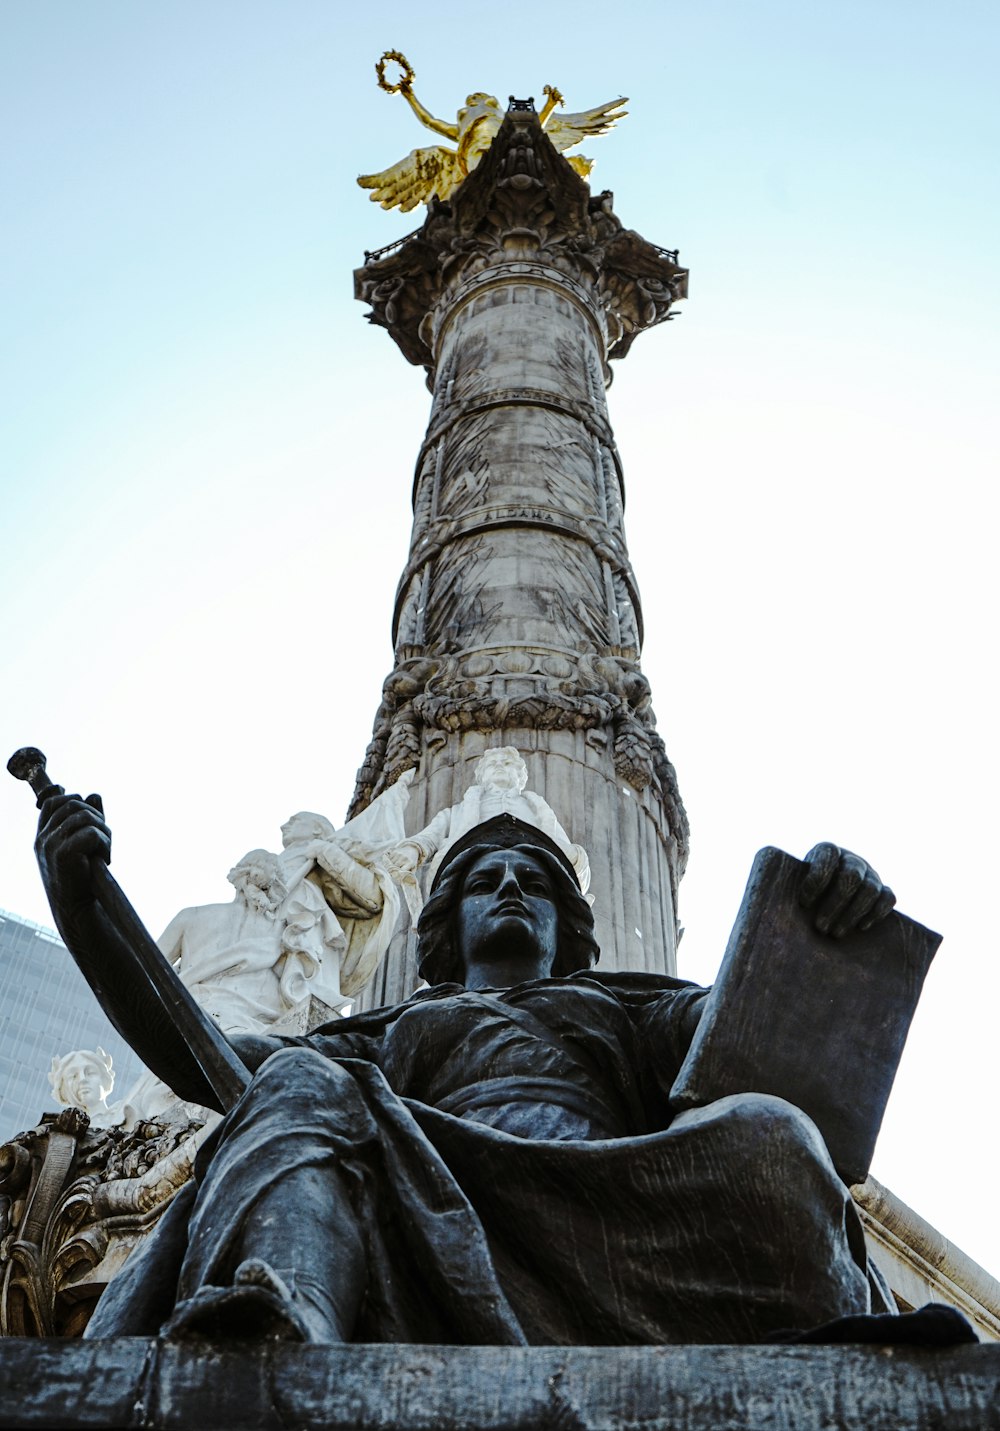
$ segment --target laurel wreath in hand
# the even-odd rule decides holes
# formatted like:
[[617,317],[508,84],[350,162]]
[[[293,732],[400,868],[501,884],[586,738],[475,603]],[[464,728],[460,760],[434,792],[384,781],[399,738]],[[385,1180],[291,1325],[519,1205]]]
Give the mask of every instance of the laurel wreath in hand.
[[[399,92],[405,88],[409,88],[415,77],[415,72],[406,57],[400,51],[386,51],[375,65],[379,88],[390,94]],[[398,64],[402,72],[398,81],[394,85],[385,79],[385,70],[387,62],[392,62]]]

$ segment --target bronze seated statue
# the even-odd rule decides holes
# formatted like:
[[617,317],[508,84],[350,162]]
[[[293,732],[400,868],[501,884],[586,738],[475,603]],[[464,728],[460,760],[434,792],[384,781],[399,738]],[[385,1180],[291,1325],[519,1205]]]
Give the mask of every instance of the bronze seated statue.
[[[195,1176],[102,1297],[86,1335],[154,1335],[513,1345],[750,1342],[843,1317],[892,1310],[891,1297],[869,1266],[859,1216],[814,1123],[789,1101],[758,1094],[737,1095],[672,1117],[666,1100],[707,998],[705,990],[666,975],[598,974],[592,915],[565,854],[539,830],[505,816],[475,828],[447,853],[420,921],[421,974],[429,986],[401,1005],[334,1021],[305,1037],[230,1036],[254,1080],[200,1151]],[[93,898],[89,861],[109,858],[109,835],[97,806],[57,792],[43,804],[37,852],[60,928],[114,1021],[151,1068],[185,1100],[217,1105],[196,1064],[164,1038],[132,981],[126,944]],[[894,897],[858,857],[821,845],[802,890],[819,927],[838,931],[872,923],[890,910]]]

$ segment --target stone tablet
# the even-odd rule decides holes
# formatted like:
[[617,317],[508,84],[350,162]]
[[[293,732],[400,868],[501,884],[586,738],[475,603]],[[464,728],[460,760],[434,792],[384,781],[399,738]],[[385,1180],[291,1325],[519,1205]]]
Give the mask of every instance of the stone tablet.
[[757,1092],[780,1096],[800,1108],[819,1126],[839,1175],[850,1186],[865,1179],[891,1088],[923,982],[941,936],[895,911],[869,930],[838,939],[817,932],[798,898],[804,864],[770,846],[757,854],[719,976],[670,1096],[675,1111],[706,1105],[730,1094]]

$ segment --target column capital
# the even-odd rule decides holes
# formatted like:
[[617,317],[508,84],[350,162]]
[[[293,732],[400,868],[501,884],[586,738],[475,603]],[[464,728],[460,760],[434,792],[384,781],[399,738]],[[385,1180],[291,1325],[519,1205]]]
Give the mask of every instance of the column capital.
[[613,195],[608,191],[595,195],[548,140],[534,111],[512,109],[479,165],[447,202],[433,201],[422,228],[390,248],[367,256],[365,264],[355,271],[355,297],[371,306],[368,321],[387,328],[409,362],[434,370],[435,338],[443,300],[446,308],[472,280],[530,280],[533,273],[561,275],[593,309],[602,324],[607,358],[623,358],[637,334],[669,318],[672,304],[687,295],[687,270],[679,266],[677,252],[659,248],[623,226],[613,211]]

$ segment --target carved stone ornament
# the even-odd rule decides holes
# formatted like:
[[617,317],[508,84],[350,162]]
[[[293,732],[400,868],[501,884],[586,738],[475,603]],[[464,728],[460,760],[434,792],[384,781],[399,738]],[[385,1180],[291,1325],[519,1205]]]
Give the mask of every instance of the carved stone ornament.
[[458,657],[419,657],[402,662],[385,681],[372,737],[358,780],[352,810],[361,808],[419,762],[422,728],[447,732],[525,727],[547,729],[587,730],[591,742],[612,745],[616,772],[638,791],[652,786],[663,802],[678,847],[679,867],[682,872],[688,853],[689,825],[674,769],[656,728],[648,682],[636,663],[603,655],[571,658],[552,651],[509,650]]
[[77,1336],[83,1331],[100,1294],[134,1248],[153,1228],[177,1190],[189,1179],[198,1147],[210,1127],[195,1120],[183,1124],[141,1123],[130,1129],[92,1127],[84,1109],[70,1106],[0,1147],[0,1336]]

